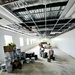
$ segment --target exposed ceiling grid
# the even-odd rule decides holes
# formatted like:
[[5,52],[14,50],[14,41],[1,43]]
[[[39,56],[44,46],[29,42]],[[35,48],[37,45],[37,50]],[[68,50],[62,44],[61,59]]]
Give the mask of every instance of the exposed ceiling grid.
[[73,19],[74,18],[71,19],[61,27],[58,31],[59,31],[68,24],[69,24],[69,21],[70,23]]
[[46,14],[47,16],[46,11],[46,3],[45,6],[45,33],[44,31],[46,37]]
[[[38,31],[38,27],[35,22],[31,14],[27,9],[24,4],[24,7],[27,12],[35,25],[36,26],[38,35],[39,35]],[[26,1],[25,4],[27,5]],[[23,3],[23,2],[22,1],[22,3]],[[41,35],[41,34],[40,33],[40,35]]]
[[[59,17],[56,22],[51,32],[52,32],[58,23],[60,19],[60,17]],[[63,6],[60,6],[59,11],[57,14],[58,15],[59,14],[62,7]]]
[[[23,21],[23,24],[20,24],[23,26],[29,29],[29,30],[33,30],[33,28],[35,28],[38,34],[39,33],[41,35],[46,34],[46,36],[51,36],[53,37],[57,35],[57,32],[59,35],[61,31],[62,34],[64,30],[68,30],[66,29],[71,25],[73,24],[70,24],[75,22],[74,19],[75,21],[75,19],[66,18],[62,17],[64,18],[60,18],[60,17],[64,10],[69,0],[16,0],[18,1],[14,1],[3,5],[5,8],[10,9],[10,11],[15,14],[16,14],[17,17]],[[52,34],[53,33],[55,34]]]
[[[18,12],[18,14],[20,14],[22,18],[26,19],[24,16],[24,12]],[[25,23],[21,24],[23,27],[25,25],[31,32],[31,28]],[[19,10],[20,8],[20,7],[17,3]],[[20,17],[20,16],[19,15],[19,17]]]

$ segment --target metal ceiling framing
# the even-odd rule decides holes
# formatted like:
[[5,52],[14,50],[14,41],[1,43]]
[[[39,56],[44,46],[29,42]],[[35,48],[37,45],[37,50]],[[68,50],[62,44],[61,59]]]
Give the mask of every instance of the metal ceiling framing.
[[45,37],[46,35],[46,15],[47,17],[46,10],[46,3],[45,6]]
[[[39,35],[40,32],[41,35],[40,31],[39,34],[38,31],[39,29],[34,20],[32,16],[25,6],[24,4],[24,6],[25,10],[27,11],[30,17],[35,25],[36,26],[38,35]],[[26,1],[25,4],[27,5]],[[21,2],[23,3],[22,0]]]
[[[68,1],[63,1],[65,2],[62,2],[50,3],[46,5],[47,9],[48,7],[52,7],[65,6],[66,5]],[[45,7],[43,4],[42,5],[38,5],[29,7],[25,7],[28,9],[26,10],[32,10],[41,9]],[[24,8],[19,8],[21,9],[14,9],[13,12],[25,11]]]
[[69,21],[70,23],[73,19],[72,17],[68,22],[63,25],[57,32],[59,31],[68,24],[69,24]]
[[[20,8],[15,8],[15,6],[14,7],[10,7],[14,5],[14,3],[4,5],[5,8],[6,6],[6,8],[11,10],[14,14],[16,14],[17,17],[23,21],[23,24],[21,24],[22,26],[27,27],[28,27],[30,31],[31,31],[33,27],[36,28],[38,34],[39,33],[40,35],[45,34],[48,36],[56,36],[56,34],[51,34],[51,32],[57,32],[65,30],[68,28],[68,25],[69,27],[72,22],[73,24],[75,19],[69,19],[71,18],[64,19],[66,18],[60,19],[60,15],[62,14],[64,10],[66,5],[67,5],[68,1],[69,0],[64,1],[66,0],[59,1],[57,0],[57,3],[55,0],[54,2],[51,0],[51,2],[47,2],[47,3],[45,2],[49,0],[45,0],[44,4],[43,1],[44,0],[39,1],[41,0],[35,0],[33,3],[32,0],[26,0],[28,1],[24,0],[20,1],[21,0],[15,2],[18,2],[16,5],[18,5],[16,6]],[[34,4],[37,3],[36,5]],[[21,6],[22,4],[22,8]],[[43,3],[40,3],[41,2]],[[31,4],[33,5],[30,5]]]
[[[63,24],[67,23],[70,19],[60,19],[57,25],[59,24]],[[50,20],[52,21],[47,21],[48,26],[49,24],[52,25],[53,24],[54,25],[55,24],[57,20]],[[36,22],[36,23],[38,26],[46,24],[45,23],[45,19],[44,21]],[[29,26],[34,26],[33,23],[34,22],[30,23],[27,22],[26,24]],[[70,22],[73,23],[71,22],[75,23],[74,19],[75,20],[74,18],[73,21]]]
[[[33,30],[25,23],[19,23],[20,25],[30,31]],[[10,11],[14,16],[16,16],[17,18],[19,17],[15,15],[17,14],[14,13],[7,8],[9,7],[6,7],[8,11]],[[15,5],[18,5],[19,10],[20,8],[18,4],[17,4]],[[9,3],[5,4],[2,6],[9,4]],[[12,25],[7,25],[10,26]],[[15,2],[17,2],[16,0]],[[21,16],[23,16],[22,14]],[[22,18],[21,17],[21,19],[22,19]],[[25,30],[25,29],[24,28],[24,30]]]
[[[60,17],[59,17],[56,22],[51,32],[50,33],[53,31],[60,19]],[[60,7],[59,11],[57,15],[59,14],[61,7]]]

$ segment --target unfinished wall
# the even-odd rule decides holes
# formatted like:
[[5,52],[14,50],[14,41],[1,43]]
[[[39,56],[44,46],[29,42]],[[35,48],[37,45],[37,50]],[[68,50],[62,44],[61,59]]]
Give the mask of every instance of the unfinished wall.
[[59,36],[55,38],[51,39],[51,42],[52,46],[56,46],[57,47],[61,50],[74,57],[75,57],[75,29],[72,30]]
[[[22,35],[22,34],[14,33],[14,32],[11,32],[3,29],[0,29],[0,61],[4,61],[4,57],[6,56],[4,55],[4,49],[3,49],[3,46],[5,46],[5,39],[4,39],[4,35],[9,35],[12,36],[13,42],[15,42],[17,47],[21,48],[21,51],[24,51],[27,50],[37,45],[37,42],[32,44],[33,44],[27,45],[27,38],[31,39],[32,38],[34,37],[26,36],[26,35]],[[24,46],[20,46],[20,41],[19,41],[19,37],[23,37],[24,40]],[[35,38],[35,37],[34,38]]]

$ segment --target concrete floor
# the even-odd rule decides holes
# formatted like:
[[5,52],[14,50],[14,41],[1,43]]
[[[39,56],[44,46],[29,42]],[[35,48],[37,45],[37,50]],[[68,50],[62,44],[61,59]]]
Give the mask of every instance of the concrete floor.
[[[46,61],[48,60],[40,57],[39,58],[36,62],[35,60],[35,63],[25,64],[24,64],[21,70],[15,70],[13,73],[1,72],[1,75],[75,75],[75,59],[72,57],[61,51],[57,49],[53,49],[55,53],[56,60],[54,62],[53,59],[50,63]],[[33,51],[37,54],[39,54],[39,47],[36,47],[27,52],[33,52]]]

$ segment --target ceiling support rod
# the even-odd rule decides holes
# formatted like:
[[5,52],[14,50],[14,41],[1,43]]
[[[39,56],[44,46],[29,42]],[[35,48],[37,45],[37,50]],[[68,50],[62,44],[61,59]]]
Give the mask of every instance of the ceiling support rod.
[[[30,13],[27,9],[24,4],[23,4],[26,11],[29,13],[30,17],[35,25],[37,29],[37,32],[40,36],[40,33],[38,33],[38,29],[39,31],[38,27],[35,22]],[[27,5],[26,1],[25,4]],[[21,2],[23,3],[22,0]]]
[[[40,24],[40,25],[37,26],[39,27],[43,27],[41,26],[45,27],[45,26],[44,24]],[[47,26],[46,27],[51,26],[53,27],[54,24],[47,24]],[[56,25],[61,26],[66,23],[61,23]],[[29,26],[31,25],[28,26],[32,27],[34,25]],[[70,24],[70,23],[69,22],[69,24]]]
[[[37,13],[32,13],[33,15],[37,14],[41,14],[45,12],[35,12]],[[54,10],[50,11],[45,11],[48,12],[52,12],[57,11],[59,10]],[[24,14],[27,15],[28,15],[28,13]],[[44,9],[44,8],[43,7],[43,9]],[[39,10],[39,9],[38,8],[38,10]],[[63,11],[63,10],[62,9],[62,11]]]
[[66,31],[68,31],[72,28],[75,29],[75,24],[72,25],[71,23],[70,25],[67,29]]
[[[57,21],[54,26],[51,32],[50,33],[53,31],[57,24],[61,18],[60,16],[57,20]],[[63,12],[62,11],[62,13],[63,13]]]
[[[58,20],[56,19],[47,19],[49,20],[46,19],[46,21],[51,21]],[[44,20],[36,20],[38,21],[33,21],[36,22],[43,22]],[[28,21],[30,22],[24,22],[27,23],[32,23],[32,21]],[[61,18],[63,19],[59,19],[62,20],[67,20],[65,19]],[[68,18],[66,19],[71,19],[69,18]]]
[[62,11],[62,6],[61,6],[58,12],[57,16],[59,16],[61,9]]
[[63,25],[57,32],[59,31],[68,24],[69,24],[69,21],[70,23],[73,19],[72,17],[68,22]]
[[45,5],[45,37],[46,35],[46,3]]
[[60,19],[60,17],[55,24],[51,32],[50,33],[53,31],[57,24]]
[[[31,30],[31,28],[25,23],[23,23],[23,24]],[[18,8],[20,8],[18,4],[17,3]],[[14,15],[15,15],[15,14],[14,13]],[[23,15],[22,14],[22,16],[23,16]]]

